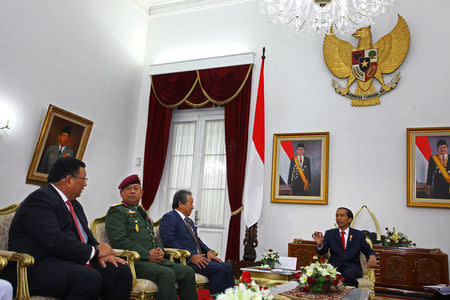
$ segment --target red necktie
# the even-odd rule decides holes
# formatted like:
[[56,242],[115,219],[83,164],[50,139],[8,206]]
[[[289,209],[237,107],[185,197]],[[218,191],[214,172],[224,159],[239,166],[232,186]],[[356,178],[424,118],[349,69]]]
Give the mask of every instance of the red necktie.
[[85,242],[80,229],[80,226],[75,215],[74,209],[72,203],[70,201],[66,201],[66,204],[69,206],[70,212],[75,223],[77,228],[80,239],[82,243],[86,243]]
[[344,250],[345,250],[346,246],[345,248],[345,231],[341,231],[341,239]]

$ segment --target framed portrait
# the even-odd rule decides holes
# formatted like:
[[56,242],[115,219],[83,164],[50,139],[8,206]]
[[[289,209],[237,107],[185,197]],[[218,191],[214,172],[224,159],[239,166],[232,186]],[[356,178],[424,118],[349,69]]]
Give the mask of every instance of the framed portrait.
[[329,132],[319,132],[317,133],[302,133],[274,134],[273,143],[272,189],[271,196],[271,202],[301,203],[314,204],[328,204],[328,177],[329,155]]
[[440,127],[436,128],[407,128],[407,206],[450,208],[450,162],[448,162],[448,145],[450,145],[450,127]]
[[56,160],[65,157],[73,157],[82,160],[91,130],[93,126],[93,122],[77,115],[52,105],[49,105],[45,120],[38,140],[27,176],[26,182],[39,185],[47,182],[48,173]]

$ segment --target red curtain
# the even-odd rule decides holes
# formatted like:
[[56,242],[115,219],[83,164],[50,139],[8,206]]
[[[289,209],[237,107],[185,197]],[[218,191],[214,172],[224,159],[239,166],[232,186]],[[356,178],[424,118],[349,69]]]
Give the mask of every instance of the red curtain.
[[165,162],[170,131],[171,118],[172,114],[172,109],[162,106],[157,100],[154,93],[151,90],[150,95],[148,113],[148,118],[144,158],[143,182],[142,184],[144,192],[142,199],[142,204],[144,208],[148,210],[152,203],[157,192],[162,175]]
[[[225,105],[225,128],[226,150],[227,174],[228,189],[230,206],[232,211],[239,209],[242,205],[242,198],[244,182],[247,153],[248,127],[251,89],[249,84],[241,92],[235,100]],[[230,218],[227,246],[226,259],[239,259],[239,253],[240,239],[235,237],[240,237],[241,214],[236,214]]]
[[[175,107],[183,108],[192,107],[208,107],[212,103],[225,106],[225,128],[227,175],[229,198],[231,210],[234,211],[241,207],[247,153],[248,127],[251,89],[251,75],[252,65],[243,65],[230,67],[157,75],[152,77],[152,89],[150,95],[149,113],[144,160],[144,172],[143,185],[144,193],[142,203],[146,210],[151,206],[159,186],[164,166],[170,130],[171,116],[171,110]],[[239,259],[239,239],[232,238],[240,235],[240,213],[230,218],[226,259]]]

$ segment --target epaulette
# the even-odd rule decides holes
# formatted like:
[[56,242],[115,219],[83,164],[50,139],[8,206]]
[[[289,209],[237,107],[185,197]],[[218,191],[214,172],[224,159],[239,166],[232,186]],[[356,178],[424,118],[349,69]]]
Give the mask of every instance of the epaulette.
[[122,201],[121,203],[115,204],[109,207],[112,207],[110,208],[118,206],[123,205]]

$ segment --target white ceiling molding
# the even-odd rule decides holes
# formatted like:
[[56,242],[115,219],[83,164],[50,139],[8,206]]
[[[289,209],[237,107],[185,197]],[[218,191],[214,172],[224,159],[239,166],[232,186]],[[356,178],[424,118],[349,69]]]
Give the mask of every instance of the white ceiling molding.
[[134,2],[140,7],[146,11],[150,16],[163,15],[169,15],[183,13],[207,8],[220,6],[232,3],[247,1],[249,0],[131,0]]
[[192,60],[151,65],[147,74],[154,75],[181,72],[188,71],[206,69],[224,67],[247,64],[253,64],[255,59],[255,53],[250,52],[248,53],[236,54],[223,56]]

